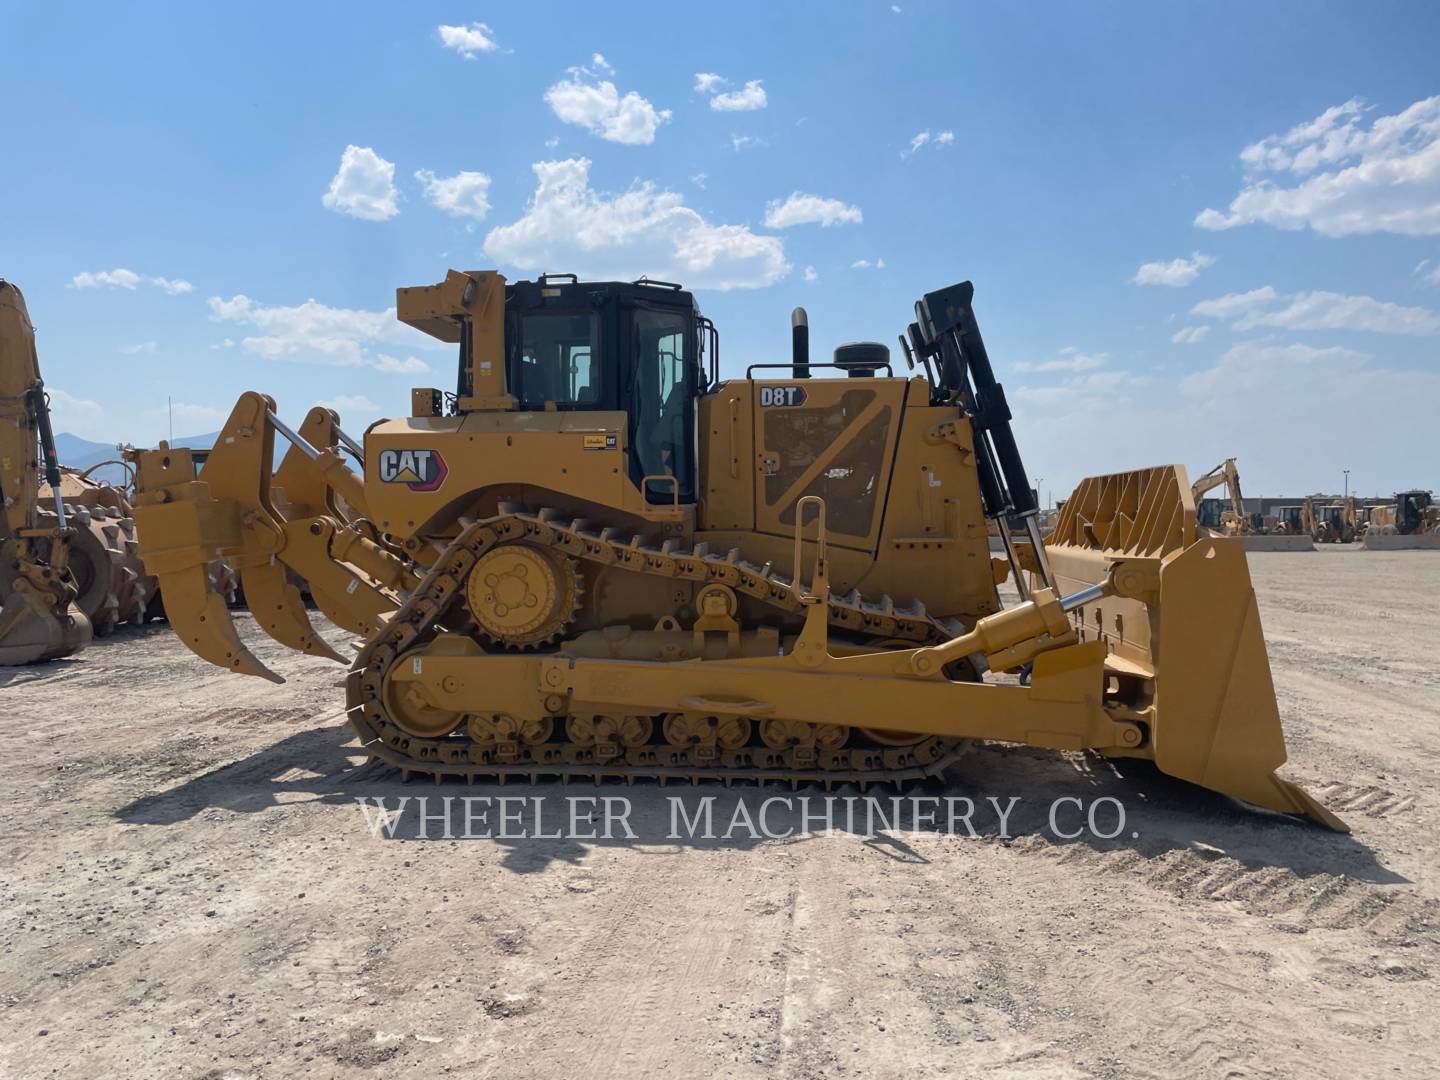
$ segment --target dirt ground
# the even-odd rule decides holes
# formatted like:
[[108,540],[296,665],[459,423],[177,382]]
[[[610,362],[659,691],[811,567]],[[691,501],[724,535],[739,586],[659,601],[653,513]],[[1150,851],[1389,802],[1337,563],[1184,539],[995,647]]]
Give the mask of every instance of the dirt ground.
[[[973,751],[930,796],[1020,798],[1003,837],[997,815],[976,813],[977,840],[930,827],[866,837],[859,826],[801,838],[669,838],[670,796],[714,796],[715,826],[783,791],[640,786],[578,791],[630,799],[633,839],[437,838],[444,824],[400,816],[394,837],[371,833],[356,798],[541,796],[564,806],[558,786],[410,785],[363,760],[342,721],[342,672],[320,661],[259,647],[289,685],[230,677],[190,656],[163,626],[126,632],[65,663],[0,671],[0,730],[6,746],[0,808],[0,1077],[652,1076],[1433,1076],[1440,1050],[1435,979],[1440,972],[1440,553],[1331,551],[1250,555],[1292,759],[1285,770],[1354,826],[1346,837],[1244,807],[1133,765],[1122,774],[1098,759],[988,746]],[[1113,839],[1060,839],[1047,826],[1052,799],[1122,798],[1127,826]],[[779,805],[768,821],[776,833],[800,815]]]

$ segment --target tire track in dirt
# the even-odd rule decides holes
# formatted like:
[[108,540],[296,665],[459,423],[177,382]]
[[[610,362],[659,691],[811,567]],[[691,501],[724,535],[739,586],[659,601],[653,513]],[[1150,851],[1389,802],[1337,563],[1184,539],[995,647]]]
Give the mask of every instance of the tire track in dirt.
[[1440,933],[1440,901],[1415,893],[1334,874],[1303,875],[1285,866],[1254,866],[1214,850],[1172,847],[1147,853],[1141,848],[1101,848],[1082,842],[1058,842],[1032,835],[1016,840],[1016,848],[1044,857],[1070,873],[1123,878],[1182,900],[1233,901],[1247,914],[1310,929],[1361,930],[1384,942],[1405,943]]

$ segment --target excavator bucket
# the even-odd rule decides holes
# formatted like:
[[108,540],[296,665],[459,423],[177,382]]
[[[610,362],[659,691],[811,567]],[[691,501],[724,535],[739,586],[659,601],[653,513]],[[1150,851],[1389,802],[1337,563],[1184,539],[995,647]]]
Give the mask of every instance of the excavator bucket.
[[16,666],[38,663],[70,655],[86,647],[93,637],[90,621],[72,605],[66,615],[60,616],[24,582],[19,587],[7,589],[0,612],[0,666]]
[[1107,647],[1106,672],[1119,684],[1134,684],[1148,705],[1150,739],[1143,753],[1168,774],[1276,811],[1302,815],[1335,830],[1349,828],[1297,785],[1275,774],[1286,759],[1285,743],[1256,600],[1240,537],[1197,536],[1194,501],[1182,466],[1165,466],[1085,479],[1064,506],[1044,547],[1060,593],[1068,596],[1112,578],[1125,587],[1070,612],[1081,641],[1103,640]]

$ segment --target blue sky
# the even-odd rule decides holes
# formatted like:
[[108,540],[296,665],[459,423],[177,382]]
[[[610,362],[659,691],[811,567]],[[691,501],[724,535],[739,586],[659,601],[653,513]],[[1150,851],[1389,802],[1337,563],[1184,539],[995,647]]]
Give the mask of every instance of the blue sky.
[[8,105],[0,183],[0,272],[26,291],[60,428],[97,440],[152,442],[166,434],[166,395],[176,401],[176,435],[215,429],[241,390],[264,389],[294,418],[316,400],[336,403],[350,428],[407,408],[409,386],[453,383],[453,357],[388,319],[395,286],[438,281],[447,267],[679,277],[720,327],[726,372],[787,356],[790,307],[808,307],[816,351],[859,337],[892,342],[920,293],[967,277],[977,284],[977,315],[1013,405],[1028,467],[1059,495],[1084,474],[1175,460],[1198,472],[1234,454],[1252,494],[1338,489],[1344,467],[1362,492],[1440,485],[1435,421],[1440,380],[1440,7],[1433,4],[958,4],[900,3],[637,6],[445,4],[53,5],[0,3],[0,91]]

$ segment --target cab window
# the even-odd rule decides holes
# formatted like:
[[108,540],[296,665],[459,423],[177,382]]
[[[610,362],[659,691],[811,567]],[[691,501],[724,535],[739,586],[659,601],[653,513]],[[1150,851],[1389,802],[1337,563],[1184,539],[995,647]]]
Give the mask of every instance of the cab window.
[[[693,502],[693,374],[694,366],[690,356],[689,320],[683,313],[639,308],[634,314],[632,383],[634,394],[632,417],[632,440],[642,476],[675,476],[679,489],[681,502]],[[649,502],[668,502],[676,498],[670,482],[646,483],[646,497]]]
[[543,411],[547,402],[554,402],[559,410],[599,408],[602,394],[598,316],[590,314],[536,313],[522,316],[519,321],[519,332],[511,342],[508,377],[510,392],[518,399],[521,410]]

